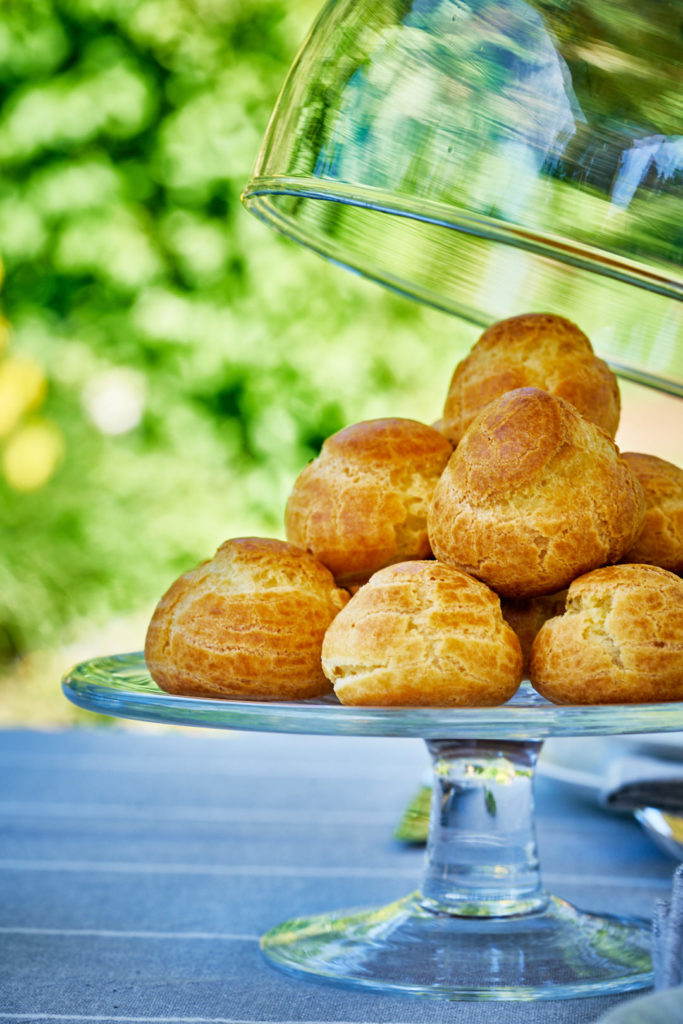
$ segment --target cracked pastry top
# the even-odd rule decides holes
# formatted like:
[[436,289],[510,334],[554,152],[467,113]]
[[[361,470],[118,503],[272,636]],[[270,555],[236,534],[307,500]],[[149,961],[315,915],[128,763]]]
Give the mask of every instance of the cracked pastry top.
[[486,407],[462,437],[435,489],[429,516],[429,537],[434,555],[441,561],[476,576],[502,596],[520,598],[558,592],[580,574],[619,560],[634,542],[643,521],[644,501],[641,487],[611,439],[564,400],[535,388],[523,388],[507,393]]
[[328,628],[323,645],[323,668],[342,704],[392,706],[490,706],[505,703],[514,695],[521,681],[522,657],[518,638],[502,617],[499,598],[485,585],[462,572],[433,560],[404,562],[378,571],[353,597]]
[[311,555],[283,541],[254,537],[228,540],[220,546],[214,557],[181,576],[162,597],[149,624],[144,653],[151,675],[162,689],[174,694],[254,700],[286,700],[317,696],[331,689],[321,669],[321,651],[324,631],[349,598],[347,591],[337,588],[330,572]]
[[679,701],[683,699],[683,580],[662,568],[641,564],[625,564],[597,569],[573,581],[569,588],[565,614],[549,620],[542,626],[532,645],[530,660],[530,678],[535,688],[547,699],[560,704],[599,704]]
[[453,373],[439,429],[456,445],[476,415],[489,403],[508,391],[529,386],[536,387],[569,401],[589,420],[597,424],[611,437],[615,437],[620,415],[620,398],[617,378],[604,361],[597,357],[587,336],[568,319],[550,313],[528,313],[498,321],[485,331]]
[[424,559],[431,555],[427,531],[427,513],[434,487],[452,452],[452,445],[434,428],[410,419],[387,418],[360,422],[337,432],[324,442],[319,456],[306,466],[296,480],[286,508],[285,525],[288,540],[311,553],[330,569],[340,586],[362,583],[375,571],[390,564],[413,558]]

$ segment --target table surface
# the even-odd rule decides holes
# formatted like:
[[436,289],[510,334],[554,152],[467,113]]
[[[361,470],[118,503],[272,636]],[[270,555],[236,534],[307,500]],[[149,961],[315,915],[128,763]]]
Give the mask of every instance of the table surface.
[[[262,958],[257,940],[264,931],[290,917],[340,908],[383,904],[415,889],[420,879],[423,850],[395,843],[391,832],[429,763],[421,740],[240,733],[161,727],[156,731],[128,731],[120,726],[58,732],[0,731],[0,1022],[227,1024],[286,1022],[352,1024],[595,1022],[609,1007],[638,995],[538,1003],[469,1003],[369,994],[290,977],[275,970]],[[586,909],[650,917],[654,900],[669,893],[675,863],[659,851],[631,818],[606,814],[540,777],[536,787],[539,849],[546,888]]]

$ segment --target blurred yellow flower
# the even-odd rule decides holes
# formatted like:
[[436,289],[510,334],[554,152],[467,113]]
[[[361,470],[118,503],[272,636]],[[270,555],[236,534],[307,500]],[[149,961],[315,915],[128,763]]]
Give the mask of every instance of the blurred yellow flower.
[[15,490],[26,492],[38,489],[45,484],[57,467],[64,453],[64,442],[62,433],[57,426],[47,421],[36,421],[27,424],[14,433],[5,446],[2,456],[2,469],[8,484]]
[[38,407],[44,399],[46,392],[46,381],[43,369],[37,361],[28,356],[7,356],[0,364],[0,438],[6,437],[12,432],[23,415]]

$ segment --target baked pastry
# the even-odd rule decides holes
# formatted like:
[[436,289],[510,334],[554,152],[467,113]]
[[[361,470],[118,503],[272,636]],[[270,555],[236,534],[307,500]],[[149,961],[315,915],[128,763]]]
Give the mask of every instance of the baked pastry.
[[531,681],[540,694],[555,703],[576,704],[644,703],[683,699],[683,580],[659,567],[637,564],[602,567],[580,577],[569,588],[565,614],[545,622],[533,643],[530,658]]
[[612,441],[565,400],[534,388],[523,388],[509,392],[488,405],[469,428],[451,458],[435,490],[429,516],[429,537],[435,557],[479,578],[502,596],[519,598],[557,592],[582,573],[617,560],[633,545],[644,516],[644,499],[638,483]]
[[529,671],[529,656],[533,640],[546,620],[564,612],[567,590],[563,589],[557,593],[522,599],[505,598],[501,599],[501,611],[505,620],[515,632],[520,642],[523,659],[523,676],[528,677]]
[[434,487],[452,452],[452,446],[436,429],[409,419],[391,418],[364,421],[343,429],[326,440],[318,457],[305,467],[297,479],[286,507],[285,522],[287,539],[311,553],[328,567],[341,586],[363,582],[375,571],[389,564],[412,558],[423,559],[431,554],[427,533],[427,511]]
[[178,578],[159,602],[148,628],[144,654],[150,672],[159,686],[170,693],[204,697],[238,698],[248,700],[287,700],[314,696],[330,690],[320,664],[323,635],[331,621],[348,600],[350,595],[335,586],[332,574],[309,554],[277,539],[241,538],[225,541],[212,558]]
[[497,322],[487,329],[454,371],[445,404],[441,429],[454,444],[458,443],[467,428],[482,408],[505,392],[527,386],[541,388],[570,402],[588,419],[614,437],[619,423],[620,399],[617,379],[606,363],[595,355],[588,337],[572,322],[562,317],[546,313],[528,313]]
[[378,572],[353,597],[327,630],[323,645],[322,666],[341,702],[348,705],[431,706],[489,706],[503,703],[512,697],[521,680],[522,658],[518,638],[502,618],[499,599],[488,587],[466,574],[433,560],[399,563]]
[[656,565],[683,576],[683,469],[669,462],[652,455],[628,452],[622,455],[643,488],[646,509],[644,523],[635,543],[623,557],[623,561]]

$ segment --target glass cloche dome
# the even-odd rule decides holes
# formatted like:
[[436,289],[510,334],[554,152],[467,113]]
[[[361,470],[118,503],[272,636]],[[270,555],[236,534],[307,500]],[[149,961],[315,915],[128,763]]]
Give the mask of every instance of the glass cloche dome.
[[332,0],[323,10],[304,43],[281,92],[243,201],[249,210],[287,236],[394,289],[480,325],[532,310],[556,312],[580,323],[601,355],[621,374],[683,396],[683,124],[681,39],[683,6],[679,0],[641,0],[628,6],[611,0]]

